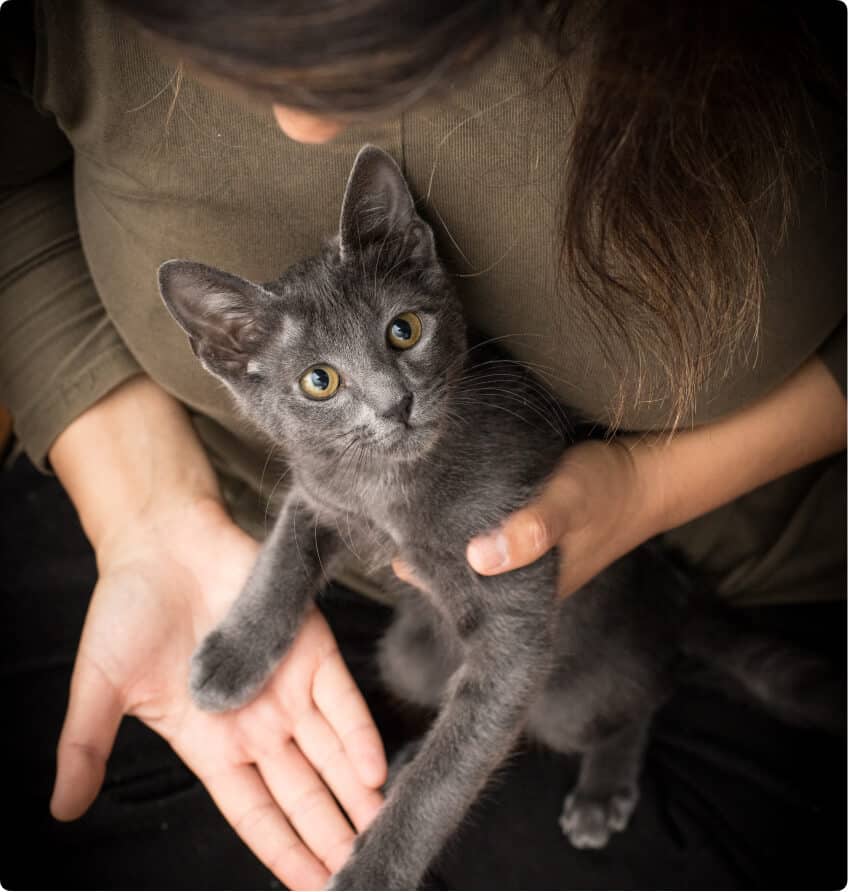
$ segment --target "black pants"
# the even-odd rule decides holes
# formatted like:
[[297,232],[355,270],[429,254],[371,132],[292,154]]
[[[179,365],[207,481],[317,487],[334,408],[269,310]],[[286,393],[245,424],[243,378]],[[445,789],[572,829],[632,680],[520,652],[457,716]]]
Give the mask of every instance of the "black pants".
[[[647,755],[641,799],[630,827],[600,853],[573,850],[557,825],[563,799],[576,778],[574,762],[527,746],[500,771],[431,872],[431,888],[476,889],[698,889],[737,888],[838,889],[846,883],[845,740],[826,734],[784,726],[757,708],[710,690],[689,686],[657,718]],[[48,804],[54,773],[54,753],[66,704],[71,668],[96,568],[71,506],[55,480],[38,475],[23,458],[0,476],[0,702],[2,706],[2,800],[6,826],[0,837],[0,882],[8,889],[211,889],[280,888],[280,884],[257,862],[218,813],[202,786],[159,738],[135,720],[124,720],[99,798],[85,818],[63,826],[49,817]],[[420,730],[421,717],[404,713],[381,693],[372,657],[374,640],[389,619],[387,610],[343,590],[330,590],[321,601],[354,674],[366,694],[389,751]],[[845,604],[770,608],[755,612],[757,620],[790,638],[824,651],[845,667]]]

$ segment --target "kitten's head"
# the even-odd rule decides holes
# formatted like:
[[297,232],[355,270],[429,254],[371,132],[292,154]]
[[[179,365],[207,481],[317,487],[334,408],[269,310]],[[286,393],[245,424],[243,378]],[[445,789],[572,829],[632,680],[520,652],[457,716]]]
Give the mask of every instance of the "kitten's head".
[[292,449],[326,457],[347,455],[359,460],[415,460],[433,447],[444,427],[450,391],[460,374],[467,341],[461,309],[449,280],[436,255],[432,231],[415,211],[414,203],[396,163],[383,151],[368,145],[357,156],[344,195],[338,236],[329,241],[322,254],[294,266],[275,282],[258,285],[208,266],[183,260],[166,261],[159,269],[160,291],[168,310],[188,335],[193,350],[205,368],[228,385],[247,414],[266,432]]

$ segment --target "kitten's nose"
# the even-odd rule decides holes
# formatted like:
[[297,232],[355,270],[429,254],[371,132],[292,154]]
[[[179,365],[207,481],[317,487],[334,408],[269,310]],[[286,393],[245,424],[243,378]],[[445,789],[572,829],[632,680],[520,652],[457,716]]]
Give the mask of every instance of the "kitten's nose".
[[407,392],[403,397],[380,416],[388,420],[394,420],[406,424],[410,417],[413,399],[413,393]]

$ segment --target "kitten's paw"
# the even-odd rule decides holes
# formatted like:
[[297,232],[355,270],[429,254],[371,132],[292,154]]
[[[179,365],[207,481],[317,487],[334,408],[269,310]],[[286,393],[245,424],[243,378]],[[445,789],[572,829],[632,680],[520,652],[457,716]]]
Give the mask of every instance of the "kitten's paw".
[[606,797],[595,797],[576,791],[566,797],[562,814],[559,821],[562,831],[576,848],[587,849],[598,849],[607,845],[612,833],[624,830],[629,822],[638,801],[638,789],[628,788]]
[[218,712],[236,708],[245,704],[255,696],[270,673],[271,667],[267,660],[259,659],[252,653],[249,645],[238,638],[220,630],[214,630],[205,638],[192,657],[189,684],[192,698],[197,706],[206,711]]

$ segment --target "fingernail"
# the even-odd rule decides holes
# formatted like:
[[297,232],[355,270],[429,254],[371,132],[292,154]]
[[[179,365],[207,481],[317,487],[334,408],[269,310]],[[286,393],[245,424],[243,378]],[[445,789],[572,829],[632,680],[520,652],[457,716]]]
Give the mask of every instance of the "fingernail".
[[508,564],[509,554],[506,538],[502,533],[474,539],[468,546],[468,561],[479,572],[491,572],[503,568]]

